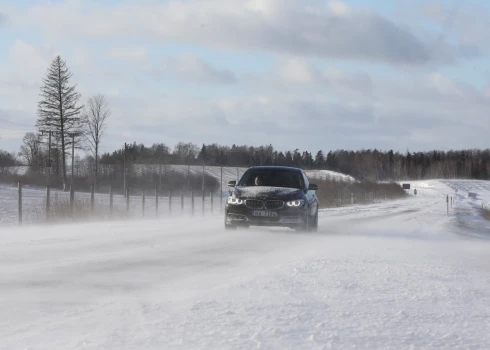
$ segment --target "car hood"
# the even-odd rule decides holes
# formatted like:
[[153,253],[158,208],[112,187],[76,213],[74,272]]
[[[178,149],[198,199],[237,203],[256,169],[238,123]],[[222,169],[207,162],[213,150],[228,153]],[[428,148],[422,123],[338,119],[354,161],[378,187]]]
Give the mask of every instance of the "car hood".
[[275,187],[270,187],[260,186],[254,187],[239,187],[235,188],[234,192],[235,196],[244,199],[257,199],[266,200],[270,199],[285,200],[283,201],[290,200],[302,199],[304,195],[304,191],[300,189],[291,188]]

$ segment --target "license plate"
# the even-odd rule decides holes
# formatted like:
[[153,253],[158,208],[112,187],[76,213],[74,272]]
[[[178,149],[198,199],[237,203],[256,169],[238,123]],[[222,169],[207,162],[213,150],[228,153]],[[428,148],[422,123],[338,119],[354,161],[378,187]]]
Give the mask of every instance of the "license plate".
[[254,216],[267,217],[278,217],[277,212],[265,211],[252,211],[252,215]]

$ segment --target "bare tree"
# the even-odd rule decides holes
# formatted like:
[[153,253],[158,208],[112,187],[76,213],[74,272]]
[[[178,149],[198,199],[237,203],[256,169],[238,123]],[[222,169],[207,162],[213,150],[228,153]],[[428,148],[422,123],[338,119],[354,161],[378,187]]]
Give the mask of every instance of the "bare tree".
[[92,97],[88,100],[87,105],[84,109],[83,116],[84,131],[91,151],[95,159],[95,184],[97,184],[98,174],[99,153],[99,149],[102,138],[105,136],[107,128],[107,120],[111,114],[110,109],[104,95],[99,94]]
[[40,173],[43,168],[44,150],[43,144],[41,138],[38,134],[31,132],[26,133],[23,139],[23,143],[20,148],[19,156],[29,167],[29,169],[35,173]]
[[42,100],[38,104],[38,120],[36,124],[40,131],[54,132],[60,141],[63,182],[64,188],[66,188],[67,180],[66,161],[67,151],[71,145],[71,141],[67,135],[71,133],[79,133],[81,130],[81,119],[79,115],[83,106],[78,106],[78,101],[81,95],[75,90],[76,85],[70,86],[69,81],[72,76],[65,62],[58,55],[52,62],[43,81],[43,85],[41,89]]
[[188,143],[180,142],[174,146],[173,154],[177,160],[183,164],[189,164],[194,161],[197,157],[199,153],[199,147],[192,143]]

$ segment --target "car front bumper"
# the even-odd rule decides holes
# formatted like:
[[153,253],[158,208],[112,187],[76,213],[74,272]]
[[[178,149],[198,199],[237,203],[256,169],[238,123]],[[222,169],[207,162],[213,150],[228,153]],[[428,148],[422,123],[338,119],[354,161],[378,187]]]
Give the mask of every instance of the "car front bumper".
[[236,225],[268,226],[285,226],[287,227],[304,225],[306,220],[307,211],[305,207],[285,207],[275,210],[260,210],[263,211],[277,213],[277,216],[272,217],[268,216],[253,216],[253,210],[243,205],[226,205],[225,218],[227,224]]

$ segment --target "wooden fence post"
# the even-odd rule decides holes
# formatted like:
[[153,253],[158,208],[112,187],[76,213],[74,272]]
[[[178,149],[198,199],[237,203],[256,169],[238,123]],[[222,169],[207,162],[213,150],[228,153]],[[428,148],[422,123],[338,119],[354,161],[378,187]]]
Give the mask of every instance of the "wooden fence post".
[[46,187],[46,201],[45,205],[46,211],[46,219],[49,220],[50,218],[50,187],[48,184]]
[[22,223],[22,185],[20,181],[18,183],[18,222],[20,226]]
[[110,209],[110,213],[112,216],[113,212],[113,190],[111,185],[109,189]]
[[181,190],[181,212],[185,211],[184,210],[184,193],[182,188]]
[[449,216],[449,198],[448,194],[446,198],[447,208],[447,216]]
[[169,213],[171,213],[172,209],[172,191],[170,188],[169,193]]
[[155,190],[155,215],[158,216],[158,208],[159,204],[158,191],[158,185]]
[[202,190],[202,212],[203,216],[205,212],[205,192],[206,191]]
[[74,189],[72,185],[70,185],[70,212],[72,212],[73,214],[74,208]]
[[93,184],[91,184],[91,202],[90,207],[92,212],[94,211],[95,197],[95,185]]
[[220,176],[220,187],[219,185],[220,192],[219,190],[220,196],[220,212],[222,212],[223,208],[223,204],[222,202],[223,198],[222,194],[223,180],[223,168],[221,165],[220,171],[221,175]]
[[194,192],[192,189],[191,194],[191,201],[192,215],[194,215],[195,203],[194,196]]

